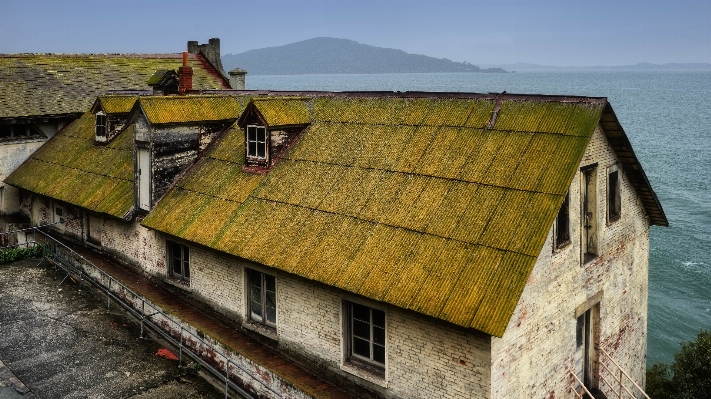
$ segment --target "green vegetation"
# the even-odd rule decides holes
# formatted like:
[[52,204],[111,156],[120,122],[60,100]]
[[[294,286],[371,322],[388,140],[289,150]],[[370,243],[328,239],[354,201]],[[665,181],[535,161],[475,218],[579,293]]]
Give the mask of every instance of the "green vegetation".
[[0,250],[0,264],[10,263],[14,261],[32,257],[37,257],[42,255],[42,245],[37,245],[30,248],[12,248]]
[[671,364],[657,363],[647,370],[647,392],[652,399],[698,399],[711,398],[711,331],[701,330],[696,340],[692,342],[681,342],[681,352],[674,355],[674,360]]

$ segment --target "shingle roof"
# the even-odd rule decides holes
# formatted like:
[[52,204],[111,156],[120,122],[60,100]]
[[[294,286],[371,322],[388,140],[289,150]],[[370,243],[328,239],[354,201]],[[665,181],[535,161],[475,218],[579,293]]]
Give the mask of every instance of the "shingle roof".
[[[112,89],[132,89],[150,90],[147,82],[156,71],[162,69],[177,69],[182,63],[181,54],[131,55],[87,54],[81,55],[38,54],[22,54],[18,55],[0,55],[0,118],[4,118],[81,113],[90,108],[94,99]],[[222,89],[229,88],[228,83],[221,78],[216,70],[200,55],[190,55],[189,65],[193,68],[193,88],[197,90],[204,89]]]
[[[482,99],[315,98],[312,103],[314,120],[295,147],[267,175],[251,174],[243,170],[244,150],[243,133],[236,128],[228,132],[142,222],[145,226],[194,242],[374,299],[501,337],[605,105],[605,100],[573,102],[503,100],[493,129],[486,129],[497,101]],[[270,100],[259,100],[259,108]]]
[[52,138],[35,152],[29,159],[4,180],[8,184],[98,212],[121,218],[127,217],[133,205],[133,126],[130,126],[106,146],[94,146],[94,115],[88,112]]

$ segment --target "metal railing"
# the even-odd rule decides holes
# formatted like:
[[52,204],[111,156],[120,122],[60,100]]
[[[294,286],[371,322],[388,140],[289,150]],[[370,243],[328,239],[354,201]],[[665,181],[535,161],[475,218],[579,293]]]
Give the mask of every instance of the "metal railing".
[[604,361],[600,361],[601,368],[605,370],[612,378],[614,382],[608,381],[601,372],[599,377],[609,388],[611,393],[614,393],[618,399],[622,399],[628,396],[623,396],[625,392],[630,398],[638,398],[625,385],[625,381],[629,383],[634,387],[633,392],[636,387],[637,392],[642,394],[644,398],[649,399],[650,398],[639,385],[635,383],[632,379],[612,357],[602,348],[596,348],[602,354],[604,359],[608,360],[617,368],[614,372],[606,365]]
[[[225,397],[227,398],[230,387],[241,395],[250,399],[254,398],[251,394],[235,383],[230,377],[230,369],[234,370],[232,375],[236,377],[235,369],[237,369],[279,398],[284,397],[266,383],[239,364],[232,360],[228,356],[201,337],[186,328],[184,324],[174,319],[142,296],[133,291],[119,281],[61,242],[41,230],[37,227],[33,227],[33,240],[26,245],[42,245],[43,261],[48,259],[55,269],[60,268],[67,273],[60,285],[68,278],[76,277],[80,281],[86,281],[105,293],[107,297],[107,313],[110,308],[112,300],[121,305],[140,321],[141,329],[141,338],[143,338],[144,325],[148,326],[174,345],[179,348],[179,367],[182,367],[184,353],[214,375],[225,382]],[[217,358],[223,359],[224,370],[218,370],[215,365],[202,358],[201,353],[209,353],[218,365]]]
[[[589,399],[593,399],[594,397],[592,393],[586,388],[584,384],[577,376],[573,371],[569,371],[570,375],[572,376],[574,381],[569,385],[570,389],[573,391],[575,396],[580,399],[584,398],[584,395],[587,394]],[[582,389],[578,390],[575,385],[575,382],[577,382],[579,387]]]

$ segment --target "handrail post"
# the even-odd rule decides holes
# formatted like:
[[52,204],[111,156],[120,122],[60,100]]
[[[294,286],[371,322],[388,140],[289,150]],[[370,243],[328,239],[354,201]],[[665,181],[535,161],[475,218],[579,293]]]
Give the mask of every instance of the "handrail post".
[[225,364],[226,368],[225,381],[225,399],[229,398],[228,397],[228,391],[229,371],[229,358],[228,360],[226,355],[225,357]]
[[107,313],[111,312],[110,311],[111,295],[111,283],[112,279],[109,275],[108,283],[107,294]]

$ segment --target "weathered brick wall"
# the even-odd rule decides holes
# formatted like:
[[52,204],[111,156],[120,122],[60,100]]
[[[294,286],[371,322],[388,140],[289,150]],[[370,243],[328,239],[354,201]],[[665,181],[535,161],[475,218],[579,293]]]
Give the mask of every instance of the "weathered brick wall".
[[104,250],[116,257],[126,262],[142,269],[151,274],[166,276],[167,272],[165,265],[165,252],[164,241],[156,239],[157,232],[140,226],[140,222],[136,221],[128,222],[114,218],[105,217],[102,228],[101,244]]
[[371,305],[369,301],[353,297],[347,293],[280,272],[277,279],[278,288],[278,337],[280,346],[320,363],[325,367],[346,377],[356,384],[362,385],[379,392],[385,397],[400,398],[488,398],[490,376],[490,342],[488,336],[398,308],[381,304],[386,311],[386,370],[384,379],[349,365],[344,359],[342,321],[343,300],[349,300]]
[[[206,302],[218,310],[234,319],[241,320],[245,311],[243,290],[244,272],[243,264],[230,257],[221,255],[218,252],[190,246],[190,289],[197,294]],[[156,267],[163,267],[161,264]]]
[[621,172],[621,190],[622,212],[620,220],[607,224],[607,168],[615,164],[616,158],[599,127],[595,132],[582,160],[581,167],[597,162],[597,212],[599,235],[599,256],[585,265],[581,263],[581,172],[577,172],[570,189],[570,222],[571,244],[553,253],[551,230],[503,338],[492,338],[492,398],[555,398],[570,397],[571,371],[575,369],[574,356],[576,348],[576,310],[593,305],[599,300],[599,333],[596,340],[630,375],[638,384],[643,384],[646,364],[647,320],[647,288],[649,228],[647,219],[634,191],[625,175]]
[[20,211],[19,206],[19,190],[15,187],[3,183],[3,180],[11,173],[42,145],[47,140],[44,138],[28,138],[26,139],[19,139],[15,142],[0,144],[0,186],[3,190],[0,203],[0,213],[9,214]]

